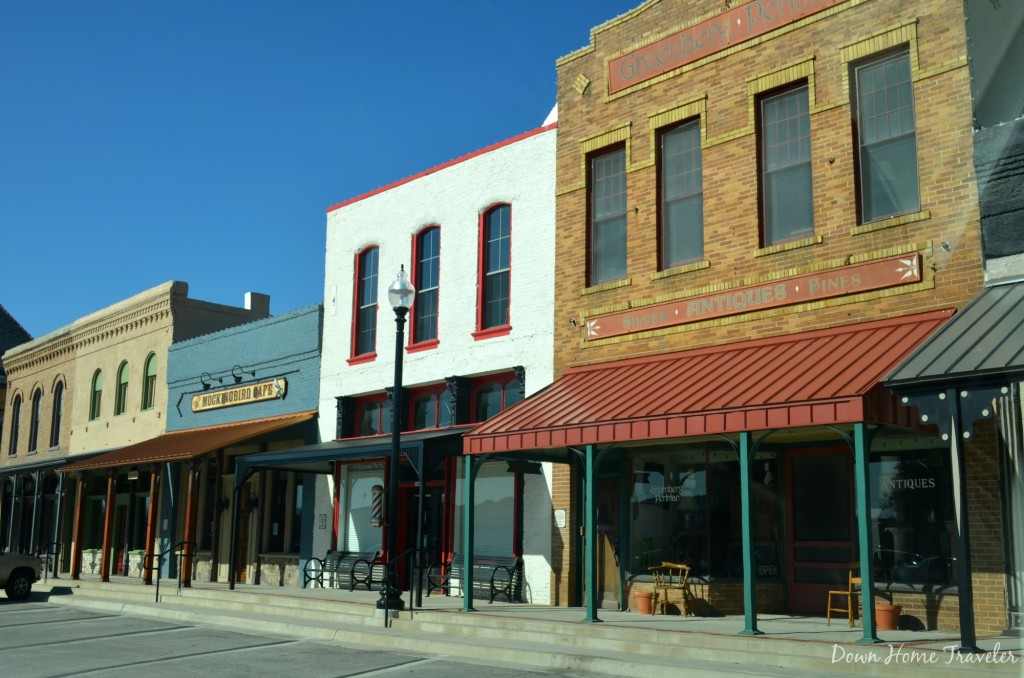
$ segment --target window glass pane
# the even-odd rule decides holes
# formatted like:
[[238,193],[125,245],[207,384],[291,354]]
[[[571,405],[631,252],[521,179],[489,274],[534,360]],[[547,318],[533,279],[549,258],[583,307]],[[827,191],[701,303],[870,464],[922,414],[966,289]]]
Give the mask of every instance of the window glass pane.
[[444,391],[439,395],[438,414],[438,427],[452,426],[454,422],[453,407],[452,400],[448,392]]
[[484,239],[484,279],[481,283],[482,290],[481,329],[500,327],[509,323],[510,247],[510,206],[504,205],[489,211],[485,218]]
[[483,311],[483,328],[499,327],[508,324],[509,296],[509,273],[507,271],[487,275],[484,282],[485,296],[485,305]]
[[358,285],[358,307],[356,315],[356,345],[355,356],[373,352],[375,348],[377,289],[377,272],[378,250],[374,248],[362,253],[359,258]]
[[438,397],[437,394],[420,394],[415,400],[413,406],[413,428],[417,429],[432,428],[436,426]]
[[951,476],[947,461],[947,453],[940,450],[896,455],[873,455],[870,463],[871,483],[871,541],[877,545],[873,557],[876,581],[916,585],[951,585],[955,580],[955,535]]
[[761,103],[762,162],[763,168],[762,182],[764,242],[766,246],[788,240],[813,234],[813,199],[811,182],[809,113],[806,86],[764,99]]
[[417,342],[437,339],[438,292],[439,276],[439,228],[432,228],[418,235],[417,252],[417,278],[416,283],[417,293],[413,306],[413,340]]
[[36,391],[33,396],[30,423],[29,452],[37,451],[38,445],[38,440],[39,422],[42,396],[40,391]]
[[495,383],[490,383],[478,389],[476,396],[476,420],[480,422],[484,421],[497,414],[501,411],[502,394],[502,390],[501,386]]
[[11,410],[11,429],[8,453],[11,456],[16,455],[20,430],[20,419],[21,397],[16,395]]
[[375,435],[381,433],[380,428],[380,403],[376,402],[372,402],[363,404],[361,409],[359,421],[359,436]]
[[662,137],[662,268],[666,269],[703,257],[702,161],[700,151],[700,124],[698,119],[667,132]]
[[591,250],[590,273],[590,285],[623,278],[626,274],[626,198],[625,149],[613,151],[591,158],[591,223],[590,244]]
[[506,384],[504,388],[504,410],[522,400],[522,387],[518,379],[513,379]]
[[56,387],[53,398],[53,405],[51,419],[50,447],[55,448],[59,446],[62,420],[63,414],[63,399],[64,387],[63,382],[59,382]]
[[270,490],[271,494],[267,528],[268,530],[266,546],[268,552],[280,553],[284,551],[285,529],[285,521],[287,517],[287,505],[288,475],[281,471],[271,471]]
[[858,138],[860,147],[860,187],[862,219],[866,222],[920,209],[913,93],[909,56],[907,51],[863,63],[856,68]]

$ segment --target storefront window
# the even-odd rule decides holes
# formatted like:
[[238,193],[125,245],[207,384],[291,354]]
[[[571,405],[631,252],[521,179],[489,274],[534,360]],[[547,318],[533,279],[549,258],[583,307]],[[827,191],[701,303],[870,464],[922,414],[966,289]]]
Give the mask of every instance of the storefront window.
[[953,523],[951,479],[945,450],[935,450],[910,454],[886,455],[872,455],[871,468],[871,524],[876,582],[915,585],[950,585],[953,581],[955,560],[952,556],[955,534]]
[[[734,450],[716,448],[694,447],[683,449],[675,447],[662,451],[655,447],[630,456],[631,475],[629,569],[631,575],[647,574],[650,568],[664,561],[687,563],[691,568],[691,577],[742,577],[742,548],[739,464]],[[779,518],[776,461],[773,453],[764,453],[755,459],[755,480],[751,483],[755,512],[755,549],[759,577],[779,576],[777,539]]]

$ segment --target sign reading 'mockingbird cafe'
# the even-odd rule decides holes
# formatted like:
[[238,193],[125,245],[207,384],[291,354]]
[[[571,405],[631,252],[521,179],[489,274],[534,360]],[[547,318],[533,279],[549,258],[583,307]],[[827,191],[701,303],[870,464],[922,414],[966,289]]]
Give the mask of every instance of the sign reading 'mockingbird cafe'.
[[193,412],[198,412],[286,397],[287,383],[286,378],[276,378],[274,380],[230,388],[192,396],[191,407]]

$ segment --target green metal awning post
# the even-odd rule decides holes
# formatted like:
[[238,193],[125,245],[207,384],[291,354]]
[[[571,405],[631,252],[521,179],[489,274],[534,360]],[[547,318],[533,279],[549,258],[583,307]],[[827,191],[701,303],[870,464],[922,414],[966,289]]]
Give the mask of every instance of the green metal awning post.
[[880,642],[877,636],[874,601],[873,551],[870,538],[870,467],[868,461],[868,440],[866,423],[859,422],[854,425],[855,493],[860,560],[862,618],[863,635],[858,643],[875,643]]
[[596,509],[595,502],[597,455],[594,445],[587,445],[585,451],[585,491],[584,514],[585,551],[586,601],[586,617],[581,621],[588,622],[601,622],[597,615],[597,568]]
[[742,554],[744,598],[744,628],[739,634],[744,635],[760,635],[764,633],[757,629],[756,595],[756,560],[755,556],[753,526],[754,517],[751,496],[751,482],[753,449],[751,442],[751,432],[740,432],[738,453],[740,465],[742,540],[743,545]]
[[475,477],[479,467],[472,456],[466,455],[465,460],[464,491],[464,520],[463,533],[464,539],[463,558],[466,565],[463,569],[463,578],[464,600],[462,612],[476,611],[473,605],[473,579],[474,533],[475,517],[474,513],[475,495],[474,491]]

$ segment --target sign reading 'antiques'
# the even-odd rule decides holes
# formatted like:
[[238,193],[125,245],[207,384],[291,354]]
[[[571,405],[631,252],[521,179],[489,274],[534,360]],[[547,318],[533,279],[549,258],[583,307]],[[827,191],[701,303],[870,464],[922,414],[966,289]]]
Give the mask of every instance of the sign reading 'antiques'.
[[916,254],[891,258],[772,281],[767,283],[700,295],[643,307],[594,316],[585,320],[585,339],[594,340],[734,315],[848,295],[921,281],[920,254]]
[[836,5],[846,0],[753,0],[737,7],[612,60],[608,64],[608,93],[612,94],[648,80],[737,44],[747,41]]
[[197,412],[257,402],[285,397],[287,390],[287,380],[283,377],[268,381],[231,388],[192,396],[192,412]]

